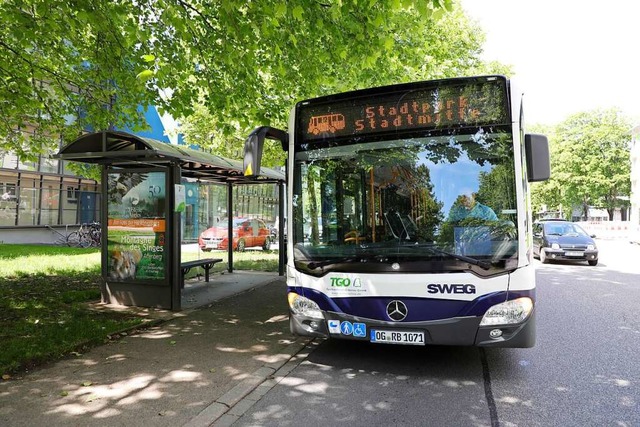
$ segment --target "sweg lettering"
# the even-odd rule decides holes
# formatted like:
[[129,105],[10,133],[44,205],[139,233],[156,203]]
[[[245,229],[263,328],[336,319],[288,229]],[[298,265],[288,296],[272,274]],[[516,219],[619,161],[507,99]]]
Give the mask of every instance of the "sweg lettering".
[[353,281],[349,278],[345,278],[334,277],[330,278],[332,287],[349,287],[351,286],[356,287],[360,287],[361,285],[361,281],[359,278],[355,278]]
[[476,290],[475,286],[470,284],[427,284],[427,292],[431,294],[439,293],[460,294],[475,294]]

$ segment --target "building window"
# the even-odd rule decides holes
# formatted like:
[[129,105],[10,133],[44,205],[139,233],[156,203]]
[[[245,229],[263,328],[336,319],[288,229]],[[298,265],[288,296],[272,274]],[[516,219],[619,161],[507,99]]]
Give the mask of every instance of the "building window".
[[21,186],[20,191],[18,217],[18,225],[38,225],[38,205],[40,194],[39,188],[25,186]]
[[16,184],[14,183],[0,183],[0,197],[2,201],[11,201],[11,200],[15,201],[16,199]]
[[41,204],[39,225],[53,225],[58,224],[59,210],[58,212],[60,191],[52,185],[47,185],[47,187],[43,187],[41,191]]
[[28,171],[36,171],[38,170],[38,166],[37,162],[25,160],[19,158],[18,167],[19,170]]
[[12,153],[6,153],[3,155],[0,154],[0,168],[13,169],[17,169],[18,165],[18,159],[16,155]]
[[77,203],[77,193],[79,190],[79,188],[71,186],[67,186],[67,202],[70,203]]
[[0,226],[14,226],[16,222],[17,210],[16,183],[4,183],[0,182]]
[[40,162],[40,170],[41,172],[52,173],[57,173],[58,171],[58,160],[52,159],[48,157],[42,156]]

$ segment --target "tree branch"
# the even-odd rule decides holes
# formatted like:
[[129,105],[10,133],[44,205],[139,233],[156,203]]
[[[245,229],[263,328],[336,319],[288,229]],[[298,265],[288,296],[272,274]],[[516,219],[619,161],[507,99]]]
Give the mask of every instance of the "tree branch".
[[194,12],[199,16],[202,18],[204,24],[213,32],[215,32],[215,28],[206,15],[196,8],[187,2],[183,0],[177,0],[180,5],[186,10],[190,10]]

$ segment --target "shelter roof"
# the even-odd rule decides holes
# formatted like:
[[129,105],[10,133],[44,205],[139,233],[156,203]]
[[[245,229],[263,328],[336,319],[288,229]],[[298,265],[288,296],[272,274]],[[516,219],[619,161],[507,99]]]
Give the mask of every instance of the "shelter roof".
[[257,177],[245,177],[243,173],[243,162],[192,149],[186,147],[169,144],[153,139],[141,137],[129,133],[114,131],[104,131],[83,135],[62,148],[55,157],[66,160],[117,166],[122,167],[146,167],[170,163],[179,163],[184,177],[202,178],[222,182],[247,182],[284,181],[285,177],[284,173],[270,168],[261,168],[261,175]]

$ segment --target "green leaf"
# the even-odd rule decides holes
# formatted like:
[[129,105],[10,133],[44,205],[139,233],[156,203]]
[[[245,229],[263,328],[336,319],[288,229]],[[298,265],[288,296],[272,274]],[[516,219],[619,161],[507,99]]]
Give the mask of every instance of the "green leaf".
[[275,8],[275,16],[279,19],[284,18],[286,14],[287,10],[287,6],[286,3],[278,3]]
[[141,57],[144,62],[154,62],[155,60],[155,56],[151,54],[144,54],[146,55],[142,55]]
[[143,81],[147,81],[148,80],[154,76],[154,71],[147,69],[148,70],[143,70],[143,71],[137,74],[136,78]]
[[395,43],[395,40],[392,38],[394,37],[389,37],[385,39],[384,44],[385,49],[388,50],[392,49]]
[[303,15],[304,11],[303,7],[299,5],[295,7],[292,12],[293,18],[298,21],[302,21],[303,19]]

